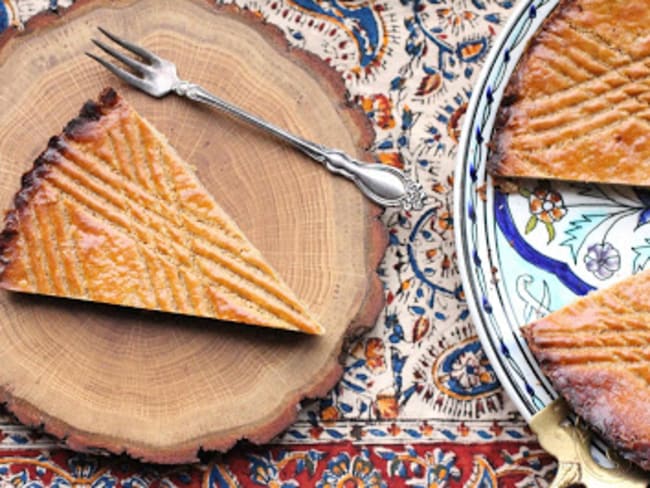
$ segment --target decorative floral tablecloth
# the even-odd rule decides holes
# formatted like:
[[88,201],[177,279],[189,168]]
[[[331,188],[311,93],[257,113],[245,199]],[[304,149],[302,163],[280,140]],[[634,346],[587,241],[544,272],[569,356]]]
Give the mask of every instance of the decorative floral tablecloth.
[[[323,401],[306,403],[298,421],[267,447],[241,446],[224,456],[207,456],[200,465],[169,467],[144,465],[125,458],[82,455],[59,448],[55,440],[21,426],[0,410],[0,486],[80,486],[102,487],[191,486],[230,487],[234,486],[401,487],[544,487],[553,476],[554,462],[539,445],[502,390],[482,350],[469,318],[458,273],[453,236],[452,193],[454,160],[462,118],[480,67],[514,3],[506,0],[224,0],[255,11],[272,23],[280,26],[292,44],[317,54],[342,73],[352,99],[362,107],[376,128],[375,154],[379,161],[405,169],[425,186],[431,197],[425,210],[414,214],[390,210],[383,216],[390,233],[390,244],[380,271],[385,284],[386,307],[374,328],[349,347],[343,380]],[[68,7],[71,1],[41,0],[4,0],[0,2],[0,29],[19,28],[38,11]]]

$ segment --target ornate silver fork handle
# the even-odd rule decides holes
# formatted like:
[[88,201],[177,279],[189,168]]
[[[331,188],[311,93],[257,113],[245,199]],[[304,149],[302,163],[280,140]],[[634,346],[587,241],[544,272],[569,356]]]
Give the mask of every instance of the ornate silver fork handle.
[[357,161],[340,150],[327,148],[301,138],[267,122],[215,96],[200,86],[183,80],[178,77],[175,64],[139,46],[118,37],[100,28],[101,32],[119,45],[144,59],[146,63],[129,57],[98,40],[92,40],[100,48],[136,72],[139,77],[91,53],[86,53],[124,81],[155,97],[162,97],[171,93],[213,106],[268,132],[291,145],[322,164],[332,173],[344,176],[354,182],[364,195],[379,205],[386,207],[399,206],[406,210],[422,210],[427,197],[421,185],[409,178],[397,168],[380,164],[368,164]]
[[406,177],[404,173],[398,169],[387,165],[361,163],[353,159],[342,151],[328,148],[301,138],[246,112],[218,97],[210,93],[199,85],[184,81],[180,81],[173,89],[175,93],[195,101],[202,102],[220,109],[260,128],[283,140],[325,166],[331,172],[345,177],[353,181],[366,196],[379,205],[387,207],[400,206],[407,210],[419,210],[423,207],[426,196],[420,185]]

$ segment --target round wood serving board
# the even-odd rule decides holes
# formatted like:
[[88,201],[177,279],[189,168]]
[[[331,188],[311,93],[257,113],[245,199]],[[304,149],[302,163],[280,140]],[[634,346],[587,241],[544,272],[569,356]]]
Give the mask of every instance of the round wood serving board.
[[375,271],[386,245],[384,229],[377,220],[378,211],[348,182],[332,176],[316,164],[274,140],[219,113],[172,96],[156,101],[124,85],[86,56],[98,25],[143,45],[176,62],[182,76],[302,136],[365,157],[358,148],[370,145],[372,134],[364,115],[344,103],[344,87],[337,74],[312,55],[289,49],[281,33],[251,14],[201,0],[80,1],[62,16],[44,14],[31,21],[24,33],[6,33],[0,40],[0,207],[8,208],[21,179],[51,135],[57,134],[87,99],[95,98],[104,86],[112,85],[166,136],[188,162],[196,166],[201,181],[328,330],[320,337],[67,300],[0,292],[0,400],[26,424],[39,425],[77,449],[100,448],[156,462],[184,462],[194,460],[199,450],[225,450],[242,438],[258,443],[267,441],[293,421],[299,400],[325,394],[340,376],[339,356],[344,338],[355,327],[372,325],[384,301]]

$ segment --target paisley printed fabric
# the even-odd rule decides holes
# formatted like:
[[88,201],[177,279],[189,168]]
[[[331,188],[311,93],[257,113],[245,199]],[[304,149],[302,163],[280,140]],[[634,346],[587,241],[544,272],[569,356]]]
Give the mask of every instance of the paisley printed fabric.
[[[542,450],[502,390],[471,326],[457,267],[453,235],[452,193],[454,162],[460,127],[475,78],[514,2],[507,0],[221,0],[256,12],[267,21],[280,27],[292,45],[316,53],[343,75],[352,101],[362,108],[373,123],[377,137],[373,149],[378,161],[404,169],[424,186],[431,198],[423,212],[387,211],[383,219],[390,232],[390,244],[380,272],[385,285],[386,306],[375,328],[350,345],[343,378],[324,400],[306,403],[298,421],[267,447],[240,447],[222,457],[208,457],[204,464],[171,468],[142,465],[126,459],[80,455],[58,448],[54,440],[17,424],[9,415],[0,416],[0,486],[40,486],[141,487],[154,486],[270,486],[463,487],[543,487],[552,477],[555,463]],[[66,7],[71,1],[0,0],[0,28],[18,28],[37,11]],[[533,224],[547,230],[562,218],[565,205],[560,196],[541,190],[528,194]],[[610,249],[593,249],[594,269],[605,275],[614,264]]]

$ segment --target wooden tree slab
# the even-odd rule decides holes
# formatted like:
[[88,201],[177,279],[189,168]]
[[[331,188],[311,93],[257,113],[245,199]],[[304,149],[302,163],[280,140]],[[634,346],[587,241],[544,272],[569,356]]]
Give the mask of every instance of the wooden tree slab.
[[344,337],[357,327],[373,325],[384,299],[375,271],[386,245],[384,229],[377,220],[378,213],[349,182],[333,177],[305,157],[250,128],[213,111],[173,97],[157,101],[126,87],[82,53],[94,49],[90,41],[99,25],[142,44],[177,62],[181,75],[294,132],[362,157],[373,136],[364,115],[344,104],[344,87],[337,74],[314,56],[288,48],[281,33],[252,15],[198,0],[80,1],[61,17],[45,13],[29,23],[25,32],[4,34],[0,42],[0,207],[8,208],[21,177],[52,135],[104,86],[112,85],[158,128],[185,159],[196,166],[200,179],[328,329],[321,338],[165,314],[0,292],[0,399],[24,423],[42,427],[76,449],[100,448],[156,462],[184,462],[194,460],[199,450],[226,450],[241,438],[262,444],[293,422],[299,400],[325,394],[342,374],[338,360]]

